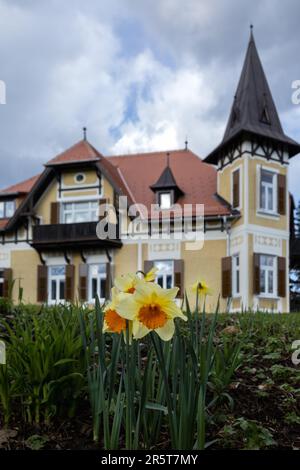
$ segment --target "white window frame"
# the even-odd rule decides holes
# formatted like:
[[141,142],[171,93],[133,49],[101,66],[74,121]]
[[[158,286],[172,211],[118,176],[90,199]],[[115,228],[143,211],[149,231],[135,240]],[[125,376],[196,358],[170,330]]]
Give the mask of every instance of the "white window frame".
[[233,199],[234,183],[233,185],[234,179],[234,173],[237,171],[239,171],[239,205],[236,207],[233,208],[236,210],[240,210],[242,207],[242,169],[243,169],[242,165],[239,165],[232,171],[231,176],[231,203],[233,207]]
[[[65,201],[62,203],[61,214],[61,223],[65,224],[78,223],[92,222],[96,222],[98,221],[98,201],[96,200],[81,200],[83,201],[77,200],[79,201]],[[87,211],[90,215],[89,219],[85,221],[79,222],[75,221],[76,214],[81,213],[86,213]],[[83,209],[79,211],[77,206],[81,204],[88,204],[89,208],[86,210]],[[68,222],[66,222],[66,218],[67,214],[72,216],[72,221]],[[65,209],[66,205],[71,205],[71,209]],[[96,214],[94,218],[92,218],[92,212],[95,212],[96,210]],[[92,208],[92,204],[95,204],[97,207],[96,209]]]
[[154,267],[158,268],[160,263],[164,263],[169,264],[169,269],[167,269],[161,272],[158,271],[156,275],[156,281],[158,284],[158,278],[162,278],[162,283],[161,288],[162,286],[165,290],[167,287],[167,280],[168,276],[171,276],[171,287],[174,287],[175,278],[174,273],[174,260],[167,259],[163,260],[158,260],[154,261]]
[[[276,298],[277,296],[277,256],[266,254],[261,253],[260,256],[259,268],[260,274],[260,280],[259,278],[260,286],[260,297],[267,298]],[[269,271],[273,273],[273,288],[271,292],[269,291],[268,286],[268,275]],[[273,262],[273,266],[266,265],[262,265],[262,263],[263,257],[272,258]],[[266,287],[265,291],[262,291],[261,280],[261,274],[263,270],[264,272],[264,279],[265,287]]]
[[[172,193],[173,192],[165,190],[167,191],[160,191],[158,194],[158,200],[159,208],[163,210],[167,210],[172,208],[173,204],[172,198],[173,199]],[[168,194],[169,198],[170,205],[163,207],[165,206],[161,205],[161,196],[163,196]]]
[[[99,297],[100,302],[104,302],[106,300],[105,297],[100,297],[101,285],[101,280],[105,280],[107,283],[106,267],[106,263],[92,263],[88,265],[88,286],[89,284],[88,290],[89,294],[88,295],[89,303],[95,303],[95,299],[92,296],[92,283],[93,279],[97,279],[97,293]],[[100,265],[104,265],[104,272],[100,273],[99,271],[96,276],[92,274],[92,269],[96,267],[99,268]]]
[[[66,266],[64,265],[54,265],[52,266],[48,266],[48,304],[53,305],[63,303],[65,303],[65,298],[61,299],[59,293],[60,295],[60,284],[62,280],[64,283],[64,291],[65,293],[66,273]],[[52,274],[52,269],[56,269],[54,268],[64,268],[64,274],[58,274],[60,275],[54,274],[56,275]],[[52,300],[52,281],[56,281],[56,298]]]
[[[263,215],[278,216],[277,199],[278,188],[277,177],[278,173],[275,169],[258,165],[257,168],[257,180],[258,184],[257,199],[257,211],[258,215]],[[263,185],[268,188],[272,187],[273,191],[273,209],[268,209],[268,207],[262,207],[261,205],[262,195],[262,187]],[[272,174],[273,179],[273,183],[262,183],[262,172],[264,171]],[[266,206],[268,201],[267,192],[266,193]]]
[[[240,263],[241,260],[240,253],[237,253],[232,256],[232,293],[233,297],[240,297],[241,289],[241,277],[240,272],[241,274]],[[237,275],[238,277],[238,283],[237,280]]]
[[[14,214],[16,210],[16,204],[15,200],[3,200],[5,201],[0,201],[0,204],[3,208],[3,213],[2,217],[0,214],[0,219],[11,218]],[[7,212],[7,203],[12,203],[13,205],[13,211],[11,215],[8,215]]]

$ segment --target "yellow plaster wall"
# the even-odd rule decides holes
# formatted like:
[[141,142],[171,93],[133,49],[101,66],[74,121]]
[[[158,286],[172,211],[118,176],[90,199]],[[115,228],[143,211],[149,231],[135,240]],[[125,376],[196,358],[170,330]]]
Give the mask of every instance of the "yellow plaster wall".
[[57,201],[57,190],[58,186],[57,181],[52,181],[52,182],[47,189],[42,197],[38,202],[36,206],[36,212],[38,216],[42,217],[42,223],[45,224],[50,224],[51,210],[51,203]]
[[243,208],[245,207],[244,200],[244,194],[245,174],[244,167],[245,169],[245,164],[243,159],[239,158],[240,159],[235,160],[232,164],[228,165],[222,170],[218,170],[218,193],[228,202],[232,205],[232,173],[238,168],[240,168],[240,194],[241,198],[240,205],[240,210],[242,217],[235,222],[235,226],[240,226],[243,222]]
[[233,298],[232,301],[231,308],[234,309],[241,309],[241,299],[239,298]]
[[114,199],[114,190],[112,186],[108,181],[106,178],[102,177],[102,181],[103,193],[104,197],[108,199],[111,204],[113,203]]
[[[82,171],[78,170],[79,171],[72,171],[63,173],[62,178],[62,185],[68,187],[66,186],[76,187],[76,186],[80,187],[86,185],[97,185],[98,183],[98,179],[96,171],[92,170],[86,170]],[[81,183],[77,183],[75,180],[75,176],[80,173],[84,175],[85,176],[85,180]]]
[[276,299],[268,299],[260,298],[259,301],[259,310],[267,311],[269,312],[276,311],[278,308],[278,300]]
[[28,250],[12,251],[11,256],[11,264],[13,272],[12,274],[15,281],[13,292],[13,297],[14,301],[18,301],[19,284],[23,289],[23,301],[26,303],[37,303],[37,267],[40,263],[39,257],[37,253],[33,250]]
[[[197,281],[202,280],[206,282],[213,292],[213,296],[208,296],[206,300],[206,309],[210,312],[214,312],[216,308],[219,294],[221,293],[221,258],[226,256],[226,240],[208,240],[204,242],[203,250],[195,251],[190,251],[186,250],[184,244],[182,247],[182,258],[184,261],[184,269],[185,273],[184,278],[184,283],[191,305],[195,306],[195,293],[192,292],[191,287]],[[226,306],[226,301],[222,298],[221,301],[220,309],[224,310]]]
[[77,192],[75,189],[74,191],[62,192],[63,197],[72,200],[72,198],[89,197],[95,197],[99,196],[99,194],[98,189],[95,188],[93,189],[79,190],[78,188]]
[[116,277],[129,272],[136,272],[138,264],[138,248],[137,244],[126,244],[128,245],[123,245],[121,249],[115,251],[114,260],[114,271]]

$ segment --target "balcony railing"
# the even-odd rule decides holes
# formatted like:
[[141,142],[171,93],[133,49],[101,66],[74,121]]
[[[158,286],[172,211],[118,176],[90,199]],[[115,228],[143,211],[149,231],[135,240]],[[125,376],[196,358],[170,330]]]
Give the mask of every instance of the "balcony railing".
[[84,223],[58,224],[38,225],[33,227],[33,235],[32,246],[44,246],[48,248],[56,248],[70,246],[70,247],[89,245],[100,246],[105,244],[110,245],[120,245],[120,240],[100,240],[97,236],[96,232],[97,222],[86,222]]

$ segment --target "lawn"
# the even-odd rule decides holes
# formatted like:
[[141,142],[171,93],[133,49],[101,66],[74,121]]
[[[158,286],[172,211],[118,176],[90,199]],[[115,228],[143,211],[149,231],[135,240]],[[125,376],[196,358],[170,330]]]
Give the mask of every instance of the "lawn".
[[205,315],[202,311],[197,314],[186,308],[187,322],[176,319],[175,333],[170,341],[162,341],[154,331],[142,339],[129,341],[129,332],[124,334],[103,334],[103,312],[99,304],[93,312],[78,306],[49,308],[18,305],[1,314],[0,338],[6,342],[7,364],[0,366],[0,449],[183,449],[224,448],[245,449],[300,448],[300,366],[292,363],[292,343],[300,338],[300,314],[281,315],[258,313]]

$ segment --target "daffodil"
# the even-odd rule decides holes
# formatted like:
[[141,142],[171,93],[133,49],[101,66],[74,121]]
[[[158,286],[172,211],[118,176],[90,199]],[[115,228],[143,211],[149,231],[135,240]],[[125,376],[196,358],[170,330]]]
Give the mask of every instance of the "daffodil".
[[120,292],[132,294],[134,293],[137,280],[139,279],[137,275],[132,273],[127,273],[129,274],[119,276],[116,278],[114,283],[117,288]]
[[[117,313],[118,304],[124,294],[120,293],[114,286],[111,291],[112,293],[112,299],[105,308],[104,313],[104,317],[103,332],[118,333],[118,334],[123,333],[126,338],[126,328],[127,324],[125,318],[119,315],[118,311]],[[132,326],[129,321],[129,332],[131,337],[131,332]]]
[[155,267],[145,274],[144,275],[143,279],[140,278],[138,274],[129,273],[125,275],[118,276],[115,280],[115,285],[118,289],[120,291],[126,293],[132,294],[135,292],[136,284],[141,280],[143,280],[147,282],[151,282],[155,280],[158,269]]
[[144,275],[144,280],[147,282],[151,282],[155,281],[158,270],[158,268],[157,267],[153,267],[149,272]]
[[135,339],[140,339],[146,335],[151,331],[155,331],[165,342],[171,339],[175,330],[174,319],[177,317],[186,321],[187,319],[183,314],[180,308],[176,305],[175,298],[179,288],[167,289],[163,289],[156,283],[140,281],[136,283],[134,295],[129,295],[123,296],[117,306],[119,315],[132,322],[132,332]]
[[208,286],[205,281],[200,280],[193,284],[192,289],[194,292],[198,292],[198,295],[201,296],[212,295],[212,291]]

